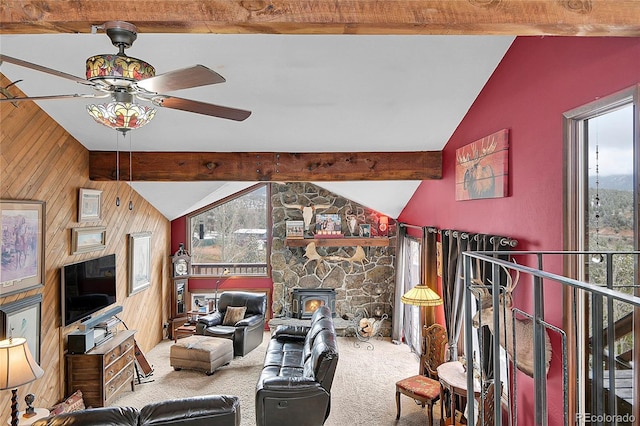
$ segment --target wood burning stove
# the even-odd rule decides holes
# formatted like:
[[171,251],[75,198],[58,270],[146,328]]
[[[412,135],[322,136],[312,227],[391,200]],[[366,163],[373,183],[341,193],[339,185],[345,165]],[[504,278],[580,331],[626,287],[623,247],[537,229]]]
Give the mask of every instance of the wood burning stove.
[[321,289],[323,288],[310,289],[294,288],[292,296],[292,305],[291,314],[293,318],[304,319],[311,318],[316,309],[323,305],[329,307],[334,317],[336,316],[335,310],[336,294],[334,289]]

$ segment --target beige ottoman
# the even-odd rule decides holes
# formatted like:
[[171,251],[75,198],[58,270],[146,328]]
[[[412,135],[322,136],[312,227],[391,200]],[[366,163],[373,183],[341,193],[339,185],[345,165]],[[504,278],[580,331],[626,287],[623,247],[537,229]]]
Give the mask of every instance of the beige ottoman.
[[233,358],[233,342],[228,339],[197,335],[193,335],[179,340],[170,347],[170,365],[176,370],[187,369],[204,370],[207,375],[211,375],[219,367],[230,362]]

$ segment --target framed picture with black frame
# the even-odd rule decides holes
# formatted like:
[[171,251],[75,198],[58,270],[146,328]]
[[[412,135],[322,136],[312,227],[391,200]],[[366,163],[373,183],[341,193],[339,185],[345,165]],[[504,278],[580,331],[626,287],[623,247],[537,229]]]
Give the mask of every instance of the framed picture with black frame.
[[40,365],[41,321],[41,315],[42,293],[9,303],[0,306],[0,339],[4,340],[10,337],[21,337],[25,338],[35,361]]

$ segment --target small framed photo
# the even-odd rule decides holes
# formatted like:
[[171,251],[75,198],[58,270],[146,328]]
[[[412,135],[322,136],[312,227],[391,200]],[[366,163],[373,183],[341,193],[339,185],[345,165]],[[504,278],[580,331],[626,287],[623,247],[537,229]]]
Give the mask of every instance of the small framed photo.
[[359,227],[359,236],[365,238],[370,238],[371,236],[371,225],[369,224],[360,224]]
[[304,222],[300,220],[287,220],[286,223],[286,238],[304,238]]
[[129,295],[139,292],[149,287],[151,282],[151,232],[130,233],[129,240]]
[[0,266],[0,297],[43,286],[44,278],[45,210],[45,203],[40,201],[22,200],[0,200],[0,224],[2,229],[1,250],[2,260]]
[[104,249],[106,246],[106,227],[100,226],[96,227],[72,228],[71,254],[77,254]]
[[0,306],[0,339],[4,340],[10,337],[21,337],[26,339],[30,351],[35,361],[40,365],[41,321],[41,312],[42,294],[38,294],[33,296],[25,298]]
[[209,314],[215,310],[216,301],[215,297],[215,293],[191,293],[191,312],[197,312],[203,314]]
[[339,234],[342,232],[341,227],[341,216],[338,214],[316,214],[316,234],[323,235],[330,235]]
[[79,191],[78,214],[78,222],[91,221],[96,221],[101,219],[101,198],[102,190],[87,189],[81,188]]

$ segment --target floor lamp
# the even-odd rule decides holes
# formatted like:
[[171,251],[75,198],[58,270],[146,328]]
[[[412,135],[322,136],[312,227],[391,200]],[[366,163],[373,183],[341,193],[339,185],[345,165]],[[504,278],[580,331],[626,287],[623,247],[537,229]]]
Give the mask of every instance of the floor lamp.
[[215,302],[214,310],[218,312],[218,289],[222,281],[222,278],[226,278],[225,279],[229,276],[230,272],[228,268],[224,268],[223,272],[222,277],[217,280],[215,286],[215,294],[214,298]]
[[17,391],[17,387],[27,384],[41,377],[44,373],[41,367],[34,361],[25,338],[11,338],[0,341],[0,390],[12,389],[11,418],[11,426],[17,426],[19,422],[18,414]]
[[[436,292],[426,285],[419,284],[408,291],[401,298],[402,303],[415,306],[419,306],[422,310],[421,314],[422,322],[427,316],[427,308],[443,304],[443,300]],[[423,336],[423,350],[425,344]],[[425,323],[421,325],[424,327]]]

